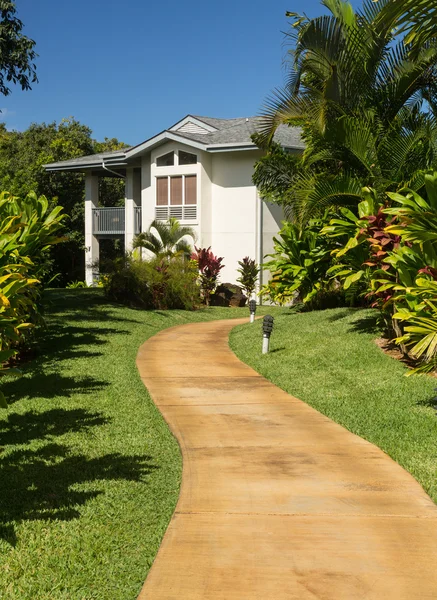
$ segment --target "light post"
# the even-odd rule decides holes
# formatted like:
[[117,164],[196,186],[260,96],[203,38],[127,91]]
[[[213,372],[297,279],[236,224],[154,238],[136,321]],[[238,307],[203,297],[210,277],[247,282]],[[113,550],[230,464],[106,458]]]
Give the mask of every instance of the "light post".
[[250,323],[253,323],[255,319],[256,307],[256,301],[253,299],[252,298],[249,302],[250,318]]
[[269,352],[269,347],[270,337],[273,329],[274,321],[273,316],[269,315],[265,315],[263,319],[263,323],[262,327],[263,337],[262,353],[265,354]]

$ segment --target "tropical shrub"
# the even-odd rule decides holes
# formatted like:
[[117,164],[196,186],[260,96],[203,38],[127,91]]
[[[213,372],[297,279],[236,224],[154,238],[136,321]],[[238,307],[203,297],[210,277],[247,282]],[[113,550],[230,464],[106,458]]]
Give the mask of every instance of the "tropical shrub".
[[176,309],[193,310],[200,303],[199,290],[197,283],[198,271],[195,263],[180,256],[172,258],[162,257],[155,257],[148,261],[140,261],[129,255],[121,259],[117,259],[110,264],[106,266],[106,272],[102,280],[104,289],[109,298],[118,302],[147,309],[157,309],[161,310]]
[[387,216],[382,206],[377,200],[374,190],[366,188],[361,192],[366,199],[359,203],[357,208],[358,216],[346,208],[339,208],[338,213],[322,230],[322,234],[338,241],[338,247],[331,252],[336,261],[327,273],[341,283],[348,298],[354,298],[364,303],[372,302],[372,306],[383,306],[389,298],[387,290],[375,292],[371,282],[380,275],[395,281],[395,274],[386,259],[393,250],[399,247],[400,237],[388,232],[387,228],[392,222]]
[[206,305],[209,306],[211,294],[214,292],[218,284],[220,271],[224,268],[225,264],[222,264],[223,258],[215,256],[211,250],[211,247],[205,248],[197,248],[195,245],[195,252],[191,254],[191,260],[196,263],[198,270],[198,281],[201,292],[201,296]]
[[395,221],[386,227],[386,234],[399,237],[402,245],[394,249],[384,260],[396,273],[395,277],[379,277],[373,282],[374,292],[390,294],[384,306],[391,305],[394,311],[393,319],[400,324],[400,330],[396,342],[409,351],[411,357],[417,361],[417,367],[411,372],[428,372],[437,368],[437,173],[425,174],[426,199],[412,190],[406,190],[401,194],[390,193],[390,198],[397,206],[388,207],[383,211]]
[[338,294],[337,286],[327,274],[328,269],[332,264],[332,258],[331,253],[334,246],[331,241],[320,233],[322,222],[318,220],[313,220],[303,229],[291,222],[284,222],[278,237],[274,237],[274,253],[268,256],[272,259],[262,266],[271,272],[271,279],[260,291],[261,295],[270,301],[279,304],[303,302],[309,309],[313,303],[319,304],[316,296],[332,297]]
[[[32,193],[21,199],[3,191],[0,195],[0,373],[9,370],[9,362],[18,352],[30,330],[41,321],[39,303],[41,292],[40,278],[44,275],[47,255],[51,247],[64,240],[59,235],[65,215],[61,215],[62,207],[50,208],[45,196],[39,197]],[[0,393],[0,401],[5,404],[4,397]]]
[[251,295],[254,293],[256,286],[260,269],[254,260],[248,257],[244,257],[241,261],[238,262],[239,267],[237,270],[240,276],[236,281],[240,284],[248,299],[250,299]]

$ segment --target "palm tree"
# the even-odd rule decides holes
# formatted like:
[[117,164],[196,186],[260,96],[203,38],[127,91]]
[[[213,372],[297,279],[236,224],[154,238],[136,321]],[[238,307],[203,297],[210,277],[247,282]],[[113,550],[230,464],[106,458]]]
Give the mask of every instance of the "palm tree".
[[158,257],[164,257],[171,258],[178,255],[190,256],[192,249],[190,244],[184,238],[190,236],[193,240],[193,244],[196,240],[196,236],[194,230],[189,227],[182,227],[177,219],[171,218],[167,221],[154,220],[147,231],[139,234],[133,239],[133,249],[139,248],[143,248],[153,253]]
[[385,1],[378,0],[383,5],[381,9],[381,18],[392,20],[395,26],[403,33],[408,32],[406,39],[407,42],[419,46],[428,40],[437,36],[437,2],[434,0],[419,0]]
[[303,223],[330,207],[342,206],[355,207],[363,199],[362,188],[371,185],[379,195],[407,186],[419,190],[425,182],[421,171],[436,165],[437,159],[437,120],[430,110],[426,111],[427,102],[436,96],[437,44],[430,38],[419,48],[410,46],[401,35],[399,40],[393,31],[394,20],[386,12],[395,0],[364,0],[362,11],[356,14],[350,4],[341,0],[323,0],[331,14],[313,19],[287,12],[294,20],[289,38],[294,46],[289,52],[290,72],[286,88],[275,91],[268,101],[261,119],[259,144],[268,148],[278,125],[301,126],[306,148],[292,175],[293,187],[285,197],[295,216]]

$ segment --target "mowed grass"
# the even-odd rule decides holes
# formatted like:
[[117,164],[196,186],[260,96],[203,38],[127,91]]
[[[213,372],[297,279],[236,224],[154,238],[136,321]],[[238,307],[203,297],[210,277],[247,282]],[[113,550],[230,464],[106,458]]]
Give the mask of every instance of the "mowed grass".
[[35,358],[23,366],[24,374],[20,379],[2,379],[2,388],[10,403],[8,411],[0,410],[0,598],[6,600],[134,600],[139,592],[172,514],[178,497],[181,473],[181,459],[178,445],[150,398],[136,371],[135,360],[139,345],[164,328],[190,322],[248,315],[247,309],[206,309],[194,312],[174,311],[138,311],[108,303],[99,290],[52,290],[47,297],[47,329],[41,333]]
[[304,401],[356,434],[380,447],[414,476],[437,503],[437,420],[436,379],[429,376],[404,377],[406,366],[382,352],[373,341],[381,334],[376,327],[376,312],[371,310],[335,309],[301,314],[284,311],[276,316],[270,354],[262,356],[260,324],[239,326],[231,332],[230,345],[238,357],[281,388]]

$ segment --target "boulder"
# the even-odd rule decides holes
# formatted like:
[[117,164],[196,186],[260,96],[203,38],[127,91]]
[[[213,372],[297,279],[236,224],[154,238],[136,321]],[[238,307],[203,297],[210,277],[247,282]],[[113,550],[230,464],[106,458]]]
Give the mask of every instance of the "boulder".
[[234,307],[243,307],[246,305],[247,299],[238,285],[228,283],[224,283],[217,286],[215,293],[211,297],[210,302],[211,306]]

